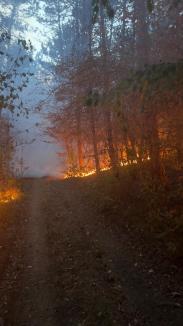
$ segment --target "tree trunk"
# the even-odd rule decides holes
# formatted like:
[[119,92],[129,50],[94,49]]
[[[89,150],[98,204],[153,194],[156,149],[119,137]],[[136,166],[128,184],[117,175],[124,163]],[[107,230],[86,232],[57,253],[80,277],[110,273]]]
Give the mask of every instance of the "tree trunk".
[[136,54],[136,68],[139,69],[143,69],[144,65],[148,64],[149,60],[148,55],[149,42],[148,27],[147,19],[148,15],[147,5],[145,0],[135,0],[134,5],[134,21],[135,27],[134,25],[135,30]]
[[158,132],[157,113],[153,113],[150,118],[151,127],[150,130],[150,135],[151,139],[150,144],[150,154],[151,162],[152,174],[155,179],[160,178],[161,180],[163,176],[162,163],[161,165],[160,152],[160,142]]
[[114,145],[112,129],[111,114],[111,112],[106,110],[105,114],[106,124],[107,133],[108,151],[110,160],[112,169],[113,168],[116,168],[118,164],[117,154]]
[[[107,58],[108,54],[106,38],[106,30],[104,16],[104,10],[103,5],[101,0],[100,1],[99,5],[100,15],[100,28],[101,48],[101,54],[103,66],[103,84],[106,95],[109,89],[109,73],[107,67]],[[112,169],[113,168],[116,168],[117,164],[117,159],[116,152],[114,147],[113,136],[111,118],[111,113],[107,107],[104,111],[104,116],[106,124],[106,130],[108,146],[108,151]]]
[[100,165],[98,151],[97,144],[96,133],[95,120],[94,109],[92,105],[90,108],[90,122],[92,134],[92,140],[93,146],[94,156],[96,171],[98,174],[100,171]]
[[77,130],[77,146],[78,156],[78,160],[79,170],[81,171],[83,168],[83,152],[82,147],[81,130],[81,109],[79,108],[77,108],[76,111]]

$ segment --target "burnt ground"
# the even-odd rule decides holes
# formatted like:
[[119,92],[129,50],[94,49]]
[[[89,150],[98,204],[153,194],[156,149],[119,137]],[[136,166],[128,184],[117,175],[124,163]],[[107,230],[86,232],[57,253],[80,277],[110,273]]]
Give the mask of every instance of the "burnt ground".
[[[92,200],[92,182],[89,186],[77,180],[62,181],[40,180],[25,180],[23,187],[24,195],[19,202],[11,203],[0,208],[0,325],[35,326],[70,326],[109,325],[130,326],[140,325],[167,326],[183,326],[183,286],[182,267],[170,262],[156,244],[143,237],[142,233],[130,226],[125,219],[125,212],[116,209],[115,213],[109,208],[102,209],[97,199]],[[119,216],[123,223],[116,223]]]

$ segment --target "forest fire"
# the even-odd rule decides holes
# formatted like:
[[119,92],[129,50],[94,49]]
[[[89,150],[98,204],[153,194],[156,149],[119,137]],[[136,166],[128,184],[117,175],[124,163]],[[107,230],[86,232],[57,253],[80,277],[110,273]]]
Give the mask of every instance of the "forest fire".
[[75,178],[83,178],[88,176],[93,175],[97,172],[96,171],[95,169],[91,169],[93,170],[82,172],[77,172],[73,174],[69,175],[71,174],[66,173],[64,177],[64,179]]
[[0,191],[0,204],[6,204],[12,201],[15,201],[19,199],[21,195],[21,193],[19,189],[15,188],[10,188],[5,190]]
[[[75,178],[82,178],[86,177],[97,174],[95,169],[92,169],[84,172],[78,172],[70,174],[65,174],[64,179]],[[130,162],[120,162],[120,166],[123,167],[125,166],[137,164],[139,162],[136,160],[134,160]],[[101,167],[100,172],[108,171],[111,170],[111,167],[107,166],[102,168]],[[149,156],[147,159],[148,160],[150,160]]]
[[[96,170],[94,169],[89,170],[84,172],[79,172],[69,175],[71,174],[66,174],[64,177],[64,179],[75,178],[82,178],[87,177],[93,175],[97,174],[96,173]],[[111,169],[110,167],[105,167],[101,169],[100,168],[100,172],[107,171]]]
[[[79,171],[70,173],[66,173],[64,177],[64,179],[75,178],[82,178],[97,174],[96,173],[96,169],[92,168],[92,169],[84,171],[85,172]],[[138,160],[136,159],[129,161],[126,160],[122,161],[119,162],[119,166],[123,167],[132,165],[136,165],[138,164]],[[100,168],[100,172],[108,171],[111,170],[111,167],[107,165]],[[152,160],[151,159],[149,155],[145,158],[142,158],[141,161],[143,162],[148,161]]]

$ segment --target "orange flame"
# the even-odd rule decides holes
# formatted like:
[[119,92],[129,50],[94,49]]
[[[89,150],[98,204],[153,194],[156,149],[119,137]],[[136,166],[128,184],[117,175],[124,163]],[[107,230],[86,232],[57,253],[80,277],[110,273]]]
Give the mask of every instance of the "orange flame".
[[[64,179],[75,178],[82,178],[96,174],[96,170],[94,169],[92,169],[84,172],[80,171],[75,173],[76,174],[71,175],[67,174],[64,176]],[[122,161],[120,162],[120,166],[125,167],[123,166],[134,165],[138,164],[138,161],[136,160],[132,160],[130,163],[126,161],[127,162]],[[112,170],[111,169],[111,167],[107,166],[100,169],[101,172],[106,171]],[[144,161],[149,161],[150,159],[149,155],[147,158],[141,160]]]
[[0,191],[0,204],[4,204],[9,203],[9,202],[18,200],[20,198],[21,194],[20,190],[16,188],[10,188],[5,190]]

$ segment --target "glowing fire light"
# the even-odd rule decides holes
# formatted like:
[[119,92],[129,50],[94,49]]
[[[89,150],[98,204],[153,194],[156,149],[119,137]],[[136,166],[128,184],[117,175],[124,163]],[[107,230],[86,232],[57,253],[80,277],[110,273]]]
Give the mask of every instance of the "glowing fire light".
[[4,204],[8,203],[12,201],[15,201],[19,199],[21,195],[20,191],[16,188],[10,188],[3,191],[0,191],[0,204]]
[[[92,170],[84,172],[78,172],[71,176],[66,174],[64,177],[64,179],[75,178],[82,178],[96,174],[96,170],[94,169],[92,169]],[[100,169],[101,172],[110,170],[112,168],[108,167],[105,167]]]
[[91,170],[87,172],[78,172],[71,176],[67,175],[64,176],[64,179],[67,179],[72,177],[75,178],[81,178],[86,177],[92,175],[93,175],[97,172],[96,171],[94,168],[93,170]]
[[[73,175],[68,175],[67,173],[64,177],[64,179],[75,178],[82,178],[96,174],[96,170],[94,169],[93,169],[92,170],[84,172],[78,172]],[[138,161],[136,160],[132,160],[130,163],[126,161],[127,162],[122,161],[120,162],[120,166],[124,167],[125,166],[131,165],[138,164]],[[111,169],[111,167],[105,167],[100,169],[101,172],[106,171],[112,170]],[[142,161],[149,161],[150,159],[149,155],[146,159],[142,159]]]

